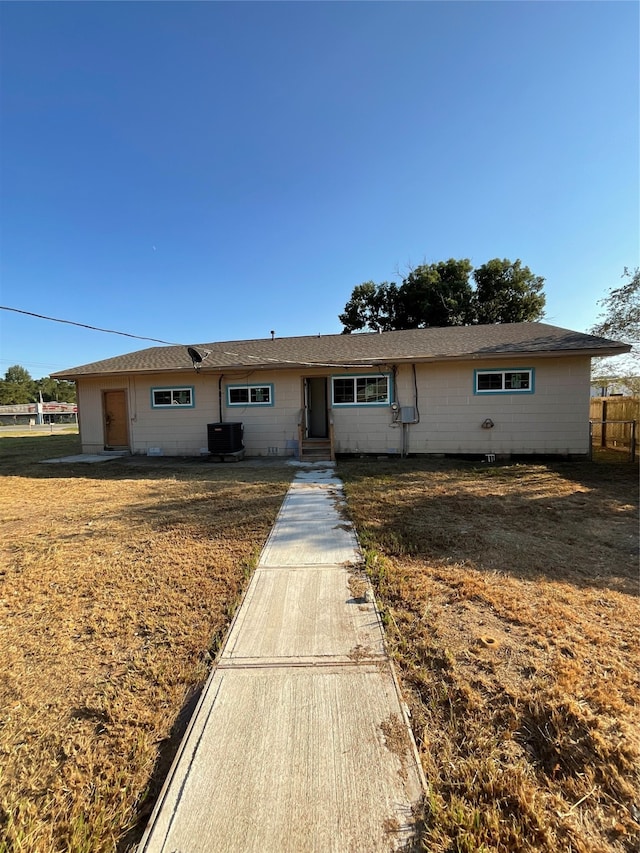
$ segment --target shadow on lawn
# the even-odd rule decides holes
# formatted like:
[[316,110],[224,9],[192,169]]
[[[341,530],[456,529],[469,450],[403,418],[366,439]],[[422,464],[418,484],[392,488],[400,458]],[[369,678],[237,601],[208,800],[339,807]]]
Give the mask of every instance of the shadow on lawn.
[[33,479],[78,479],[111,480],[139,478],[150,479],[166,479],[168,475],[177,480],[187,481],[197,479],[243,479],[247,472],[257,470],[278,472],[280,477],[284,468],[292,478],[295,469],[285,469],[286,457],[247,459],[237,462],[220,463],[205,457],[155,457],[137,456],[117,457],[96,463],[76,462],[48,462],[44,461],[81,454],[79,435],[51,435],[45,434],[37,436],[0,437],[0,476],[15,476]]
[[456,460],[410,460],[374,464],[358,461],[341,462],[338,473],[346,480],[348,500],[362,539],[390,556],[473,565],[477,570],[503,572],[529,581],[541,576],[580,587],[601,587],[637,595],[637,517],[638,483],[636,466],[596,465],[589,463],[531,463],[490,466]]
[[[5,475],[5,497],[10,504],[12,491],[20,488],[48,496],[56,506],[54,535],[71,573],[63,573],[50,588],[70,589],[80,598],[75,629],[87,642],[78,642],[77,648],[86,648],[95,634],[107,638],[97,649],[88,669],[103,666],[103,649],[109,645],[109,637],[116,636],[117,659],[108,658],[109,684],[129,690],[125,677],[128,671],[142,672],[149,661],[149,682],[159,677],[152,664],[154,637],[159,637],[158,646],[167,646],[164,619],[171,616],[173,598],[180,599],[174,609],[189,632],[194,608],[202,612],[202,579],[206,573],[210,580],[206,611],[211,628],[193,661],[196,674],[181,706],[166,711],[170,734],[158,744],[157,757],[145,793],[141,792],[134,826],[117,846],[119,853],[134,849],[143,833],[203,689],[203,662],[214,658],[225,635],[245,576],[252,565],[252,552],[265,538],[295,470],[280,464],[212,463],[198,458],[184,459],[129,457],[96,464],[39,464],[42,459],[74,454],[79,450],[77,436],[0,437],[0,475]],[[44,501],[33,505],[32,533],[37,543],[45,541],[53,524]],[[71,719],[103,726],[103,709],[78,701],[69,710]],[[85,581],[83,571],[73,572],[74,566],[92,562],[84,557],[99,554],[97,585]],[[117,621],[112,618],[120,605],[110,589],[119,577],[130,605]],[[207,561],[187,576],[181,573],[180,564],[165,566],[175,556],[194,565],[204,554]],[[65,487],[78,496],[78,506],[67,517],[64,503]],[[147,635],[146,617],[135,605],[146,596],[152,603]],[[183,631],[178,621],[173,646],[176,658],[181,657]],[[226,579],[223,555],[230,553],[227,561],[240,568]],[[47,573],[38,565],[35,573],[49,589]],[[132,662],[141,647],[149,650],[135,667]],[[88,481],[89,504],[82,504],[84,481]],[[106,495],[119,494],[118,505],[110,505]],[[9,477],[31,478],[31,482],[8,482]],[[118,725],[130,726],[126,709]],[[107,573],[100,566],[112,572],[106,585],[99,579]],[[56,644],[49,644],[50,656],[57,658]],[[20,541],[16,538],[16,560],[20,558]],[[95,692],[90,677],[85,693]],[[22,522],[17,517],[10,522],[17,528]],[[193,668],[185,652],[185,667]],[[48,601],[41,611],[53,610]],[[177,665],[175,679],[183,678]],[[151,636],[148,647],[141,637]],[[125,489],[132,485],[130,501]],[[84,618],[89,629],[83,634]],[[46,547],[41,562],[45,565]]]
[[[135,825],[121,838],[116,847],[116,853],[135,853],[146,829],[163,787],[168,778],[171,768],[197,707],[206,684],[206,680],[201,685],[192,687],[189,691],[172,727],[170,734],[159,746],[157,758],[149,780],[147,789],[138,807]],[[223,638],[218,638],[219,644]]]

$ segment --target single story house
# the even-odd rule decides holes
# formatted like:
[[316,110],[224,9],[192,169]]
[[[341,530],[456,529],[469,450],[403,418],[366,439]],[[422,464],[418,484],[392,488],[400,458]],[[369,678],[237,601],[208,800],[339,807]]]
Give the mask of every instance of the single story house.
[[244,444],[246,455],[334,458],[335,454],[535,454],[586,455],[589,451],[590,358],[628,353],[626,344],[541,323],[517,323],[383,332],[260,339],[149,348],[58,372],[52,377],[76,381],[82,451],[127,450],[133,454],[181,456],[215,453]]

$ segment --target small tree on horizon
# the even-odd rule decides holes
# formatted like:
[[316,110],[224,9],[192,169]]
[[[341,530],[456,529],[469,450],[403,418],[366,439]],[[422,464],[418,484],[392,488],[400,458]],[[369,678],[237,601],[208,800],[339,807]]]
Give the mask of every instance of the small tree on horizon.
[[44,402],[76,402],[76,389],[74,383],[49,377],[33,380],[28,370],[20,365],[13,365],[6,370],[4,379],[0,379],[0,405],[9,405],[24,404],[38,401],[41,393]]
[[607,296],[596,303],[604,309],[599,316],[599,321],[590,329],[591,333],[603,337],[624,341],[632,346],[632,351],[628,354],[606,359],[594,359],[592,374],[594,379],[606,384],[616,381],[622,381],[631,388],[638,388],[637,378],[640,373],[640,267],[632,271],[625,266],[621,277],[627,281],[617,288],[611,288]]

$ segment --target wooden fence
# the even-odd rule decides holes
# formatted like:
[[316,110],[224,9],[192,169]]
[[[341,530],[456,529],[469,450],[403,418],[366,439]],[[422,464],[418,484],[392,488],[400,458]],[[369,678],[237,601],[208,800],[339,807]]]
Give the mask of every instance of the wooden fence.
[[592,448],[606,448],[630,452],[632,460],[635,455],[635,445],[638,438],[638,424],[640,420],[640,397],[606,397],[592,398],[590,405],[590,419],[592,442]]

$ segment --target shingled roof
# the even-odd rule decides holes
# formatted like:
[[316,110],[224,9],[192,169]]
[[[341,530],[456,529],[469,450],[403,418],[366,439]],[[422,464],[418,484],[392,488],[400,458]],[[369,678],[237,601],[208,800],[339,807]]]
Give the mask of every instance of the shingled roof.
[[[592,356],[611,356],[631,351],[627,344],[540,323],[517,323],[406,330],[377,333],[340,334],[193,344],[200,353],[209,352],[201,365],[202,372],[219,372],[242,368],[263,369],[313,367],[339,368],[384,365],[406,362],[433,362],[467,359],[490,359],[512,354],[522,356],[552,356],[578,354]],[[85,376],[182,371],[193,367],[186,346],[153,347],[68,369],[51,374],[54,378],[73,379]]]

